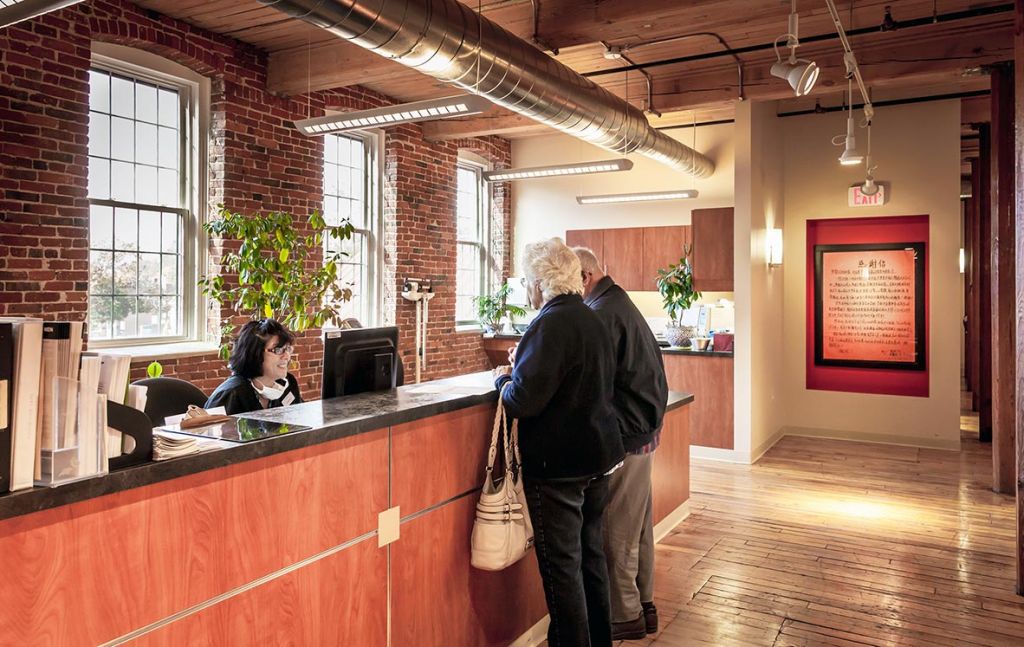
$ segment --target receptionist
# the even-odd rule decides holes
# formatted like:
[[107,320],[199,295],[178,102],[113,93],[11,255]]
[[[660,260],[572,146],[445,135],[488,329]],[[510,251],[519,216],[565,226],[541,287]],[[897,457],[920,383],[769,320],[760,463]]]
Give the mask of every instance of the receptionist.
[[288,370],[293,350],[294,335],[273,318],[247,322],[242,328],[233,346],[229,361],[232,375],[215,390],[205,404],[206,409],[223,406],[229,416],[263,409],[285,406],[302,402],[297,380]]

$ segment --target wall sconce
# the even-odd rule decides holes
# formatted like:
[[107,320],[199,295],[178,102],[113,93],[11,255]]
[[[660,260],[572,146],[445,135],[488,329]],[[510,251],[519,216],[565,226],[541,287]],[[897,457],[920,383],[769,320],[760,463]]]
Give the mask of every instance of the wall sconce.
[[769,267],[781,266],[783,258],[783,230],[779,228],[772,228],[767,230],[767,258]]
[[966,260],[965,253],[965,249],[960,247],[959,254],[959,269],[961,274],[965,273]]

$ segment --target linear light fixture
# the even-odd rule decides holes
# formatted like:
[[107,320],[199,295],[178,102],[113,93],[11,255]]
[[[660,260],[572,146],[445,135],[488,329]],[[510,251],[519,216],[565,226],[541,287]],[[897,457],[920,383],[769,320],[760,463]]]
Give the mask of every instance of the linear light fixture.
[[699,195],[696,189],[654,192],[644,192],[620,194],[614,194],[583,196],[577,196],[576,200],[579,205],[613,203],[636,202],[667,200],[694,199]]
[[0,29],[25,20],[30,19],[51,11],[58,10],[77,3],[82,0],[0,0]]
[[478,114],[485,111],[491,104],[487,99],[473,95],[461,95],[452,97],[413,102],[360,111],[332,115],[293,122],[295,127],[305,135],[313,136],[414,122],[443,119]]
[[603,160],[573,164],[508,169],[488,171],[483,173],[483,180],[490,182],[500,182],[517,180],[563,176],[569,176],[599,173],[625,171],[633,167],[633,162],[625,158]]

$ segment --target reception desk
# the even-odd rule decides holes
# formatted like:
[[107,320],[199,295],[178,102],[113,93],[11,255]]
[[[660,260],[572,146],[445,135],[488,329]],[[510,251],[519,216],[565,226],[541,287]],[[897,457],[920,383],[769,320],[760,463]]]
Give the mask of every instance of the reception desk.
[[[311,427],[303,431],[159,463],[152,463],[54,489],[36,489],[0,496],[0,635],[6,645],[233,645],[460,646],[507,645],[527,635],[547,613],[533,554],[502,573],[480,572],[469,566],[469,537],[497,397],[487,372],[396,390],[314,402],[257,413],[261,417]],[[689,494],[689,395],[673,393],[654,467],[655,515],[662,531],[682,517]]]

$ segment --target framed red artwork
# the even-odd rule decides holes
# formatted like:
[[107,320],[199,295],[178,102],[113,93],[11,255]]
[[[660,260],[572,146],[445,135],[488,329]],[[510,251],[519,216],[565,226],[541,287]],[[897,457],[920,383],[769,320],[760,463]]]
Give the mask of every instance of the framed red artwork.
[[928,397],[928,278],[927,266],[928,216],[901,216],[895,217],[819,220],[808,221],[807,252],[807,389]]

